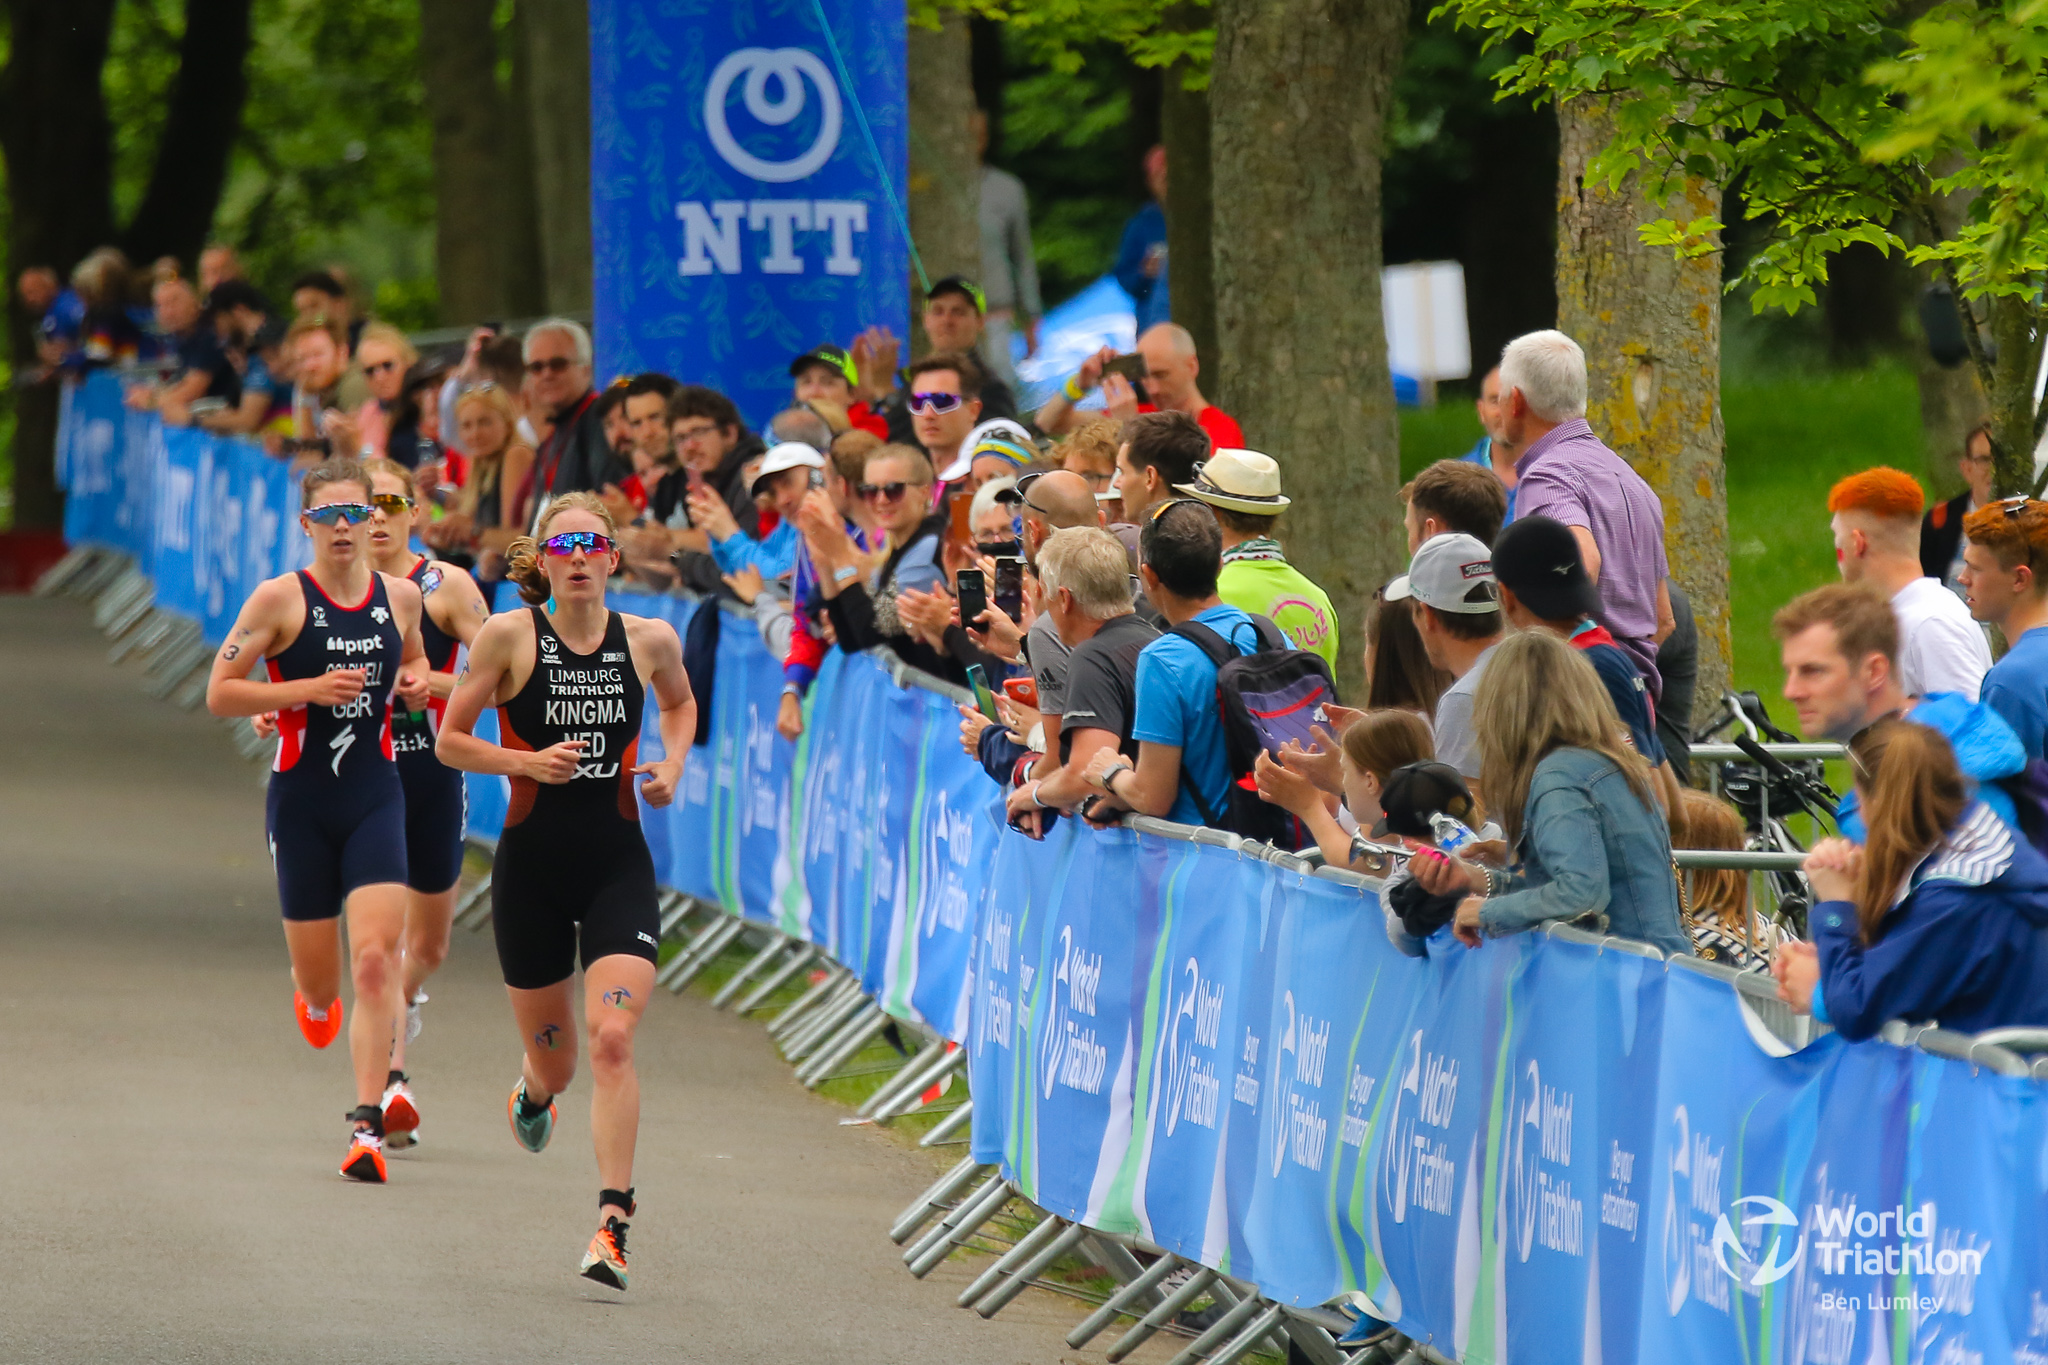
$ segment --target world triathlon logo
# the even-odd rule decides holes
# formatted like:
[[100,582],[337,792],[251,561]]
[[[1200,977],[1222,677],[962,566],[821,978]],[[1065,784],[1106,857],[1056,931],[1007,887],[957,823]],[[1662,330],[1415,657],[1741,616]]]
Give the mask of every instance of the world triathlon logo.
[[[821,58],[804,48],[743,48],[728,54],[714,69],[706,89],[703,110],[706,133],[716,151],[734,169],[756,181],[786,183],[804,179],[822,167],[836,150],[842,127],[841,94]],[[749,117],[769,128],[783,128],[793,123],[808,105],[807,84],[817,89],[819,101],[818,127],[809,148],[785,160],[770,160],[750,153],[730,131],[728,103],[734,82],[740,82],[742,102]]]

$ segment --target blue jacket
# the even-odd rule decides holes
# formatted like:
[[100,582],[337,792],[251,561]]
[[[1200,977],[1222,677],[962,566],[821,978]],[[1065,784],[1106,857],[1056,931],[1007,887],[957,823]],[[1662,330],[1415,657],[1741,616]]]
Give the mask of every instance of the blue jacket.
[[[2008,827],[2019,829],[2015,803],[1995,782],[2019,775],[2026,765],[2027,754],[2016,733],[1991,707],[1956,693],[1930,693],[1906,712],[1906,719],[1936,730],[1948,738],[1963,773],[1977,785],[1975,796],[1989,806]],[[1838,806],[1837,825],[1842,835],[1859,844],[1866,838],[1857,793],[1852,789]]]
[[1849,901],[1829,901],[1813,907],[1809,921],[1820,961],[1812,1013],[1852,1041],[1870,1037],[1889,1018],[1938,1023],[1968,1033],[2001,1026],[2048,1025],[2048,861],[1981,802],[1974,802],[1950,836],[1911,874],[1905,896],[1885,915],[1876,942],[1866,947],[1859,939],[1856,907]]
[[740,531],[724,540],[711,542],[711,552],[721,571],[727,574],[736,573],[743,567],[751,566],[757,569],[764,579],[774,580],[791,574],[795,568],[801,543],[800,534],[794,520],[782,520],[765,538],[757,540]]
[[1507,891],[1486,900],[1480,912],[1481,928],[1490,937],[1524,931],[1550,920],[1573,920],[1589,913],[1603,915],[1608,933],[1651,943],[1668,954],[1689,955],[1694,951],[1682,927],[1666,817],[1654,802],[1644,803],[1611,760],[1590,750],[1566,747],[1553,751],[1537,764],[1525,803],[1516,855],[1519,865]]

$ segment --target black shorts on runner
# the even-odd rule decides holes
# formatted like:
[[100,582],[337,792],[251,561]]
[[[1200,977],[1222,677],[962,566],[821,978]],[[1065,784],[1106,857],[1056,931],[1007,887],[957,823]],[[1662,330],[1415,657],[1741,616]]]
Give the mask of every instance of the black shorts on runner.
[[579,958],[585,970],[602,957],[624,954],[658,962],[659,914],[654,868],[648,848],[634,827],[629,838],[563,843],[546,837],[543,831],[517,826],[505,830],[496,850],[492,883],[493,929],[505,984],[515,989],[541,989],[569,979]]
[[447,892],[459,882],[463,863],[466,814],[466,786],[462,772],[436,764],[433,771],[421,773],[401,764],[406,806],[405,826],[409,889],[427,895]]
[[266,797],[266,827],[285,920],[320,921],[341,915],[347,896],[363,886],[408,882],[405,802],[394,771],[389,781],[342,793],[311,791],[287,792],[274,775]]

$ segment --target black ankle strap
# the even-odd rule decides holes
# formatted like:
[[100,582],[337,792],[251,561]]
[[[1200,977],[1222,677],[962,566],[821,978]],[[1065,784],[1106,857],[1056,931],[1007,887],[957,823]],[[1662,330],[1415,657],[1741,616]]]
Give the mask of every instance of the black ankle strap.
[[375,1136],[382,1138],[385,1134],[382,1109],[375,1105],[364,1104],[358,1106],[345,1116],[350,1122],[367,1124]]
[[599,1201],[601,1209],[606,1206],[614,1206],[624,1208],[629,1218],[635,1214],[634,1189],[620,1190],[607,1188],[600,1191]]

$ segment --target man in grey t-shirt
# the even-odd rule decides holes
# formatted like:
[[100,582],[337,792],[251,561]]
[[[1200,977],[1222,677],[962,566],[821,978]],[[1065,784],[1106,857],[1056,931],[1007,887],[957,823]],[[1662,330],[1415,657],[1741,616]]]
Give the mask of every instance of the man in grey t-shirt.
[[1391,601],[1412,598],[1417,604],[1415,623],[1431,663],[1451,673],[1456,681],[1440,696],[1433,723],[1435,758],[1455,768],[1469,780],[1480,777],[1480,762],[1473,720],[1474,698],[1488,658],[1503,637],[1503,620],[1489,548],[1473,536],[1457,533],[1434,536],[1415,551],[1409,573],[1389,583],[1384,599]]

